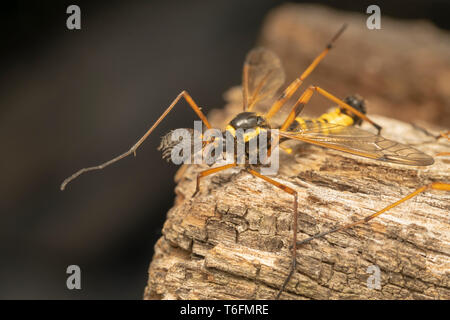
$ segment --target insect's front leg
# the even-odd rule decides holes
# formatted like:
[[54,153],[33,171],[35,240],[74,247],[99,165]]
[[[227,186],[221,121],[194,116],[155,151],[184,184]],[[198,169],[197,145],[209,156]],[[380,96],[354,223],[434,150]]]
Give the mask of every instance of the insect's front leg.
[[100,170],[132,154],[136,155],[136,151],[140,146],[153,131],[176,105],[181,98],[184,98],[189,105],[198,116],[209,130],[211,127],[206,117],[198,106],[187,92],[188,91],[182,91],[172,102],[170,105],[144,135],[126,152],[106,162],[96,166],[81,169],[69,177],[64,180],[60,187],[61,190],[64,190],[67,184],[82,174],[91,171],[96,170]]
[[196,187],[195,191],[192,196],[193,197],[194,197],[199,193],[200,189],[200,179],[212,174],[231,168],[236,166],[238,164],[232,163],[226,165],[209,169],[206,170],[201,172],[197,175],[196,183]]

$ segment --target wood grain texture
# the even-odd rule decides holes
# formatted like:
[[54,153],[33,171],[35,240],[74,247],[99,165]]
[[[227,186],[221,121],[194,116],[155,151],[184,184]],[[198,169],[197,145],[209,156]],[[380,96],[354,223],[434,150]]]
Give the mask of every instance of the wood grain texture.
[[[196,174],[208,167],[193,165],[181,168],[177,176],[176,198],[173,208],[168,212],[162,236],[156,244],[143,299],[273,299],[289,271],[291,256],[289,249],[292,239],[293,197],[239,169],[231,169],[202,179],[200,193],[194,198]],[[450,299],[450,193],[442,191],[428,191],[373,220],[369,223],[313,241],[298,248],[296,270],[282,299]],[[373,43],[363,43],[361,39],[368,39],[358,28],[350,28],[311,78],[311,83],[320,85],[341,97],[349,93],[359,93],[369,98],[369,116],[383,127],[382,136],[411,145],[430,155],[450,151],[450,143],[445,141],[436,142],[407,123],[373,114],[378,113],[402,118],[408,121],[423,119],[448,125],[448,89],[441,85],[448,76],[448,55],[442,50],[449,45],[448,36],[429,26],[414,29],[413,42],[422,43],[419,56],[411,54],[402,35],[410,34],[411,25],[383,19],[383,27],[395,32],[403,40],[385,39],[378,33]],[[449,157],[436,158],[436,163],[428,167],[412,167],[379,162],[305,144],[294,143],[295,155],[281,154],[280,169],[275,179],[295,189],[299,196],[298,239],[303,239],[341,224],[360,219],[385,207],[425,184],[435,181],[450,182]],[[364,23],[363,15],[344,14],[308,6],[286,5],[270,14],[263,28],[261,41],[280,55],[291,78],[301,72],[332,34],[329,23]],[[213,110],[208,117],[214,127],[222,128],[234,115],[242,110],[241,92],[239,86],[225,93],[228,104],[224,110]],[[369,289],[367,267],[377,265],[381,271],[381,289]],[[320,100],[321,107],[316,109],[314,101],[306,110],[325,111],[330,105]],[[441,66],[439,75],[430,71],[437,66]],[[437,59],[422,59],[428,52]],[[426,125],[436,134],[440,128]],[[300,55],[308,61],[294,60]],[[429,33],[436,35],[427,41]],[[373,130],[368,124],[362,128]],[[281,116],[273,120],[279,123]]]
[[[292,203],[293,197],[239,169],[231,169],[206,178],[201,183],[201,192],[193,199],[196,174],[207,166],[191,165],[182,174],[177,176],[176,198],[174,206],[169,212],[149,270],[149,279],[144,299],[272,299],[288,272],[291,258],[288,247],[291,243]],[[335,233],[302,246],[298,250],[298,267],[282,298],[303,299],[450,299],[450,193],[431,190],[386,213],[369,223],[344,232]],[[295,143],[295,156],[282,153],[280,171],[276,179],[299,192],[299,207],[298,238],[302,239],[341,223],[351,222],[374,212],[399,199],[421,185],[434,181],[450,182],[449,159],[437,158],[433,166],[422,168],[383,163],[313,146]],[[377,116],[372,117],[384,127],[382,135],[401,142],[415,144],[431,139],[404,122]],[[381,270],[381,290],[367,289],[367,267],[376,264]],[[431,142],[416,147],[429,154],[450,150],[449,142]],[[227,109],[230,115],[239,108],[239,104],[231,104]]]

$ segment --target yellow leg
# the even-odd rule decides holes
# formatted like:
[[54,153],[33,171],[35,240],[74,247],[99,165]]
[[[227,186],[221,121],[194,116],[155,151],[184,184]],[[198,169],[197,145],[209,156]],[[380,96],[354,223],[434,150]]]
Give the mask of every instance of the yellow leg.
[[438,152],[440,153],[436,153],[435,156],[450,156],[450,152]]
[[[347,26],[345,23],[334,36],[326,46],[326,47],[313,61],[301,75],[301,76],[295,79],[283,92],[281,96],[277,99],[268,112],[266,116],[268,120],[274,116],[281,108],[286,102],[297,90],[303,82],[326,56],[339,36],[343,33]],[[246,95],[244,87],[244,97]]]
[[291,110],[291,111],[280,128],[280,130],[284,131],[293,123],[295,119],[300,113],[311,98],[314,92],[314,91],[311,87],[307,89],[306,89],[294,105]]
[[389,205],[383,209],[362,219],[352,223],[337,227],[325,232],[319,233],[313,236],[303,240],[297,242],[297,245],[300,245],[311,241],[311,240],[319,238],[329,234],[351,228],[357,225],[361,224],[366,223],[389,210],[414,197],[428,190],[437,190],[450,191],[450,184],[441,182],[435,182],[421,187],[416,190],[403,198],[394,203]]
[[209,130],[211,127],[206,117],[198,106],[191,97],[186,91],[182,91],[173,101],[170,105],[146,133],[132,146],[130,150],[102,164],[96,166],[84,168],[78,171],[69,177],[64,180],[60,187],[61,190],[64,190],[67,184],[82,174],[89,171],[98,170],[102,169],[122,159],[131,154],[136,155],[136,151],[139,147],[152,132],[160,123],[175,106],[179,100],[183,97],[198,116]]
[[290,271],[288,275],[282,285],[275,299],[279,299],[281,295],[292,276],[295,270],[296,266],[297,244],[297,235],[298,213],[298,196],[297,191],[266,176],[262,175],[256,171],[251,169],[247,169],[248,172],[253,175],[264,180],[269,183],[294,196],[294,210],[293,225],[292,227],[293,231],[292,262]]
[[450,130],[440,132],[439,134],[435,135],[431,133],[426,129],[414,123],[411,123],[412,126],[416,129],[421,131],[427,135],[428,136],[432,137],[437,140],[439,140],[441,137],[450,141]]
[[279,130],[286,130],[289,126],[295,119],[295,118],[304,107],[308,103],[312,96],[314,92],[317,92],[326,98],[332,101],[337,104],[341,107],[356,115],[360,118],[370,123],[377,129],[378,133],[382,130],[381,126],[377,124],[370,119],[364,114],[354,108],[335,96],[321,88],[317,86],[310,86],[300,97],[297,102],[293,107],[291,111],[283,124]]
[[450,130],[444,132],[442,132],[435,138],[437,139],[441,138],[441,137],[446,139],[450,141]]
[[197,175],[196,185],[196,189],[192,197],[194,197],[200,190],[200,179],[209,175],[225,170],[229,168],[235,167],[238,164],[234,163],[231,163],[233,164],[229,164],[222,166],[209,169],[206,170],[201,172]]

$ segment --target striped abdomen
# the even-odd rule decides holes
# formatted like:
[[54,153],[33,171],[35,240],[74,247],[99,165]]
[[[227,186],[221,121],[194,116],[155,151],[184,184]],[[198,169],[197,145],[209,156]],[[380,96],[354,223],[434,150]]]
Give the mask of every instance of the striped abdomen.
[[[340,125],[345,126],[351,126],[355,124],[354,119],[346,114],[342,113],[340,108],[337,108],[329,112],[323,114],[319,117],[314,119],[310,119],[299,117],[295,118],[295,121],[291,125],[287,131],[301,131],[316,130],[321,128],[323,124],[331,123]],[[326,129],[324,129],[324,133],[326,133]]]

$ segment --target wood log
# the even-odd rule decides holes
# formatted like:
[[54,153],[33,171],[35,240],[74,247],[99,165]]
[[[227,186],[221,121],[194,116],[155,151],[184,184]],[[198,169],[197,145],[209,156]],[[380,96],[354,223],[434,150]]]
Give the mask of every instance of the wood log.
[[[293,197],[239,169],[232,169],[204,178],[201,182],[201,192],[194,197],[196,174],[208,167],[201,165],[191,165],[181,168],[176,177],[177,185],[174,207],[168,212],[162,236],[155,245],[155,253],[149,269],[148,283],[144,293],[144,299],[273,299],[289,271],[291,260]],[[283,295],[282,299],[450,299],[450,193],[442,191],[427,191],[367,223],[342,232],[337,232],[298,247],[296,270]],[[421,186],[434,181],[450,182],[449,157],[436,157],[434,165],[427,167],[413,167],[380,162],[301,143],[293,143],[293,155],[281,153],[279,173],[273,178],[299,191],[298,239],[303,239],[336,226],[363,218],[394,202]],[[373,115],[371,103],[368,108],[370,117],[383,126],[382,136],[411,145],[430,155],[449,151],[450,143],[442,139],[437,141],[407,123],[385,117]],[[234,88],[227,93],[228,104],[224,110],[215,110],[208,115],[213,126],[222,128],[242,107],[240,88]],[[284,16],[295,14],[291,10],[281,9],[270,16],[266,25],[271,24],[271,33],[281,35],[284,28],[277,29],[274,21],[281,23],[280,10],[284,10]],[[371,265],[380,270],[380,287],[368,286],[369,277],[373,276]],[[269,31],[264,27],[262,41],[274,45],[269,39],[278,39],[279,53],[283,54],[280,38],[268,37]],[[385,99],[377,99],[375,103],[377,111],[390,110]],[[293,26],[300,23],[293,18],[283,22]],[[424,125],[435,134],[442,128]],[[363,124],[362,129],[372,130],[369,124]],[[320,9],[322,15],[333,14]],[[373,88],[365,90],[375,96]],[[291,45],[297,43],[292,35]],[[295,69],[301,71],[304,65]],[[334,71],[327,71],[339,77]]]
[[[293,197],[239,169],[230,169],[202,180],[200,194],[192,198],[195,187],[196,175],[208,166],[192,165],[183,168],[177,176],[176,198],[174,206],[169,212],[150,267],[148,285],[145,291],[144,299],[272,299],[289,271],[291,256],[289,249],[292,241]],[[367,224],[342,232],[338,232],[304,245],[298,249],[297,269],[282,298],[304,299],[450,299],[450,194],[443,191],[429,191],[389,211]],[[422,168],[379,162],[305,144],[294,144],[294,155],[282,154],[279,174],[275,178],[299,192],[299,205],[298,238],[302,239],[344,223],[360,219],[394,202],[420,186],[435,181],[450,182],[449,160],[437,157],[434,165]],[[437,142],[409,124],[380,116],[372,116],[383,128],[383,136],[403,143],[418,144],[417,148],[430,155],[450,149],[447,142]],[[375,265],[381,270],[381,289],[368,289],[368,267]],[[226,110],[230,115],[239,110],[240,104],[230,104]],[[368,125],[362,127],[370,130]]]

